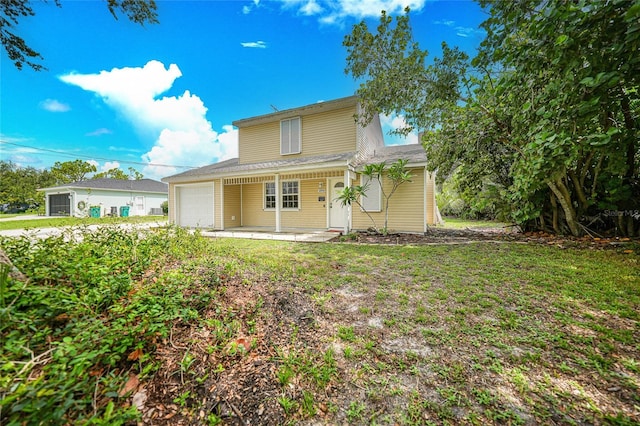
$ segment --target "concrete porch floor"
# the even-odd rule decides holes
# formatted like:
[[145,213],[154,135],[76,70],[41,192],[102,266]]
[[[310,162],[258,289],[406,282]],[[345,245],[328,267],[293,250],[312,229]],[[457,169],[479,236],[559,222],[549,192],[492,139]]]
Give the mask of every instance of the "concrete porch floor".
[[340,231],[333,231],[313,229],[295,228],[283,228],[281,232],[276,233],[274,228],[270,227],[237,227],[235,228],[229,228],[223,231],[203,231],[201,235],[215,238],[219,237],[252,239],[285,241],[304,242],[326,242],[340,235]]

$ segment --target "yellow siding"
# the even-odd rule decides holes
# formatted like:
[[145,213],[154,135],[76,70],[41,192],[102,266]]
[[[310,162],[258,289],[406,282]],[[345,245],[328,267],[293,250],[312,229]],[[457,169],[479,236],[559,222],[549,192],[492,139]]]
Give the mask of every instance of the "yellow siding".
[[302,150],[301,154],[280,155],[280,121],[248,127],[239,128],[239,163],[243,164],[277,160],[337,153],[351,152],[356,150],[356,126],[353,116],[356,108],[345,108],[301,117],[302,137]]
[[241,185],[226,185],[224,188],[224,228],[240,227],[241,223]]
[[[388,227],[390,232],[424,232],[424,169],[412,169],[412,182],[408,182],[401,185],[390,199],[389,216],[389,220]],[[352,207],[353,216],[352,225],[353,229],[358,230],[366,229],[372,226],[372,223],[368,216],[356,205]],[[370,213],[379,229],[384,228],[384,201],[383,199],[382,211]],[[389,193],[391,189],[391,183],[386,177],[383,181],[385,193]]]
[[302,180],[299,185],[300,195],[300,207],[299,211],[281,211],[281,225],[285,228],[326,228],[327,224],[327,215],[326,202],[318,202],[318,196],[326,196],[326,193],[318,193],[319,183],[323,184],[322,189],[326,190],[326,179],[315,179],[313,180]]
[[242,185],[242,226],[264,226],[275,227],[275,211],[264,211],[263,206],[263,193],[264,191],[262,183],[257,183],[255,184],[246,184]]

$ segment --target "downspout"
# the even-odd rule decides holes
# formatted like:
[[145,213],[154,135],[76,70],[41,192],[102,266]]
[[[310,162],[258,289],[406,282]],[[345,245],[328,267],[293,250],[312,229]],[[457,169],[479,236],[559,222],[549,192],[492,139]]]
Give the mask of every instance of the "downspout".
[[70,196],[69,194],[70,202],[70,217],[76,217],[76,201],[77,195],[76,191],[70,191]]
[[275,197],[276,201],[275,212],[275,232],[280,234],[281,230],[281,222],[280,218],[281,214],[280,189],[280,177],[277,172],[275,175]]

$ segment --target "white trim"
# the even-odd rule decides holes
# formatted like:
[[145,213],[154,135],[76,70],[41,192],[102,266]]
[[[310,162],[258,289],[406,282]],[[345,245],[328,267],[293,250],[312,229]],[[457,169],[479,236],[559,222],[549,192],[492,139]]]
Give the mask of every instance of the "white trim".
[[[220,179],[220,210],[221,215],[220,222],[220,230],[224,230],[225,226],[224,221],[224,180]],[[215,202],[215,196],[214,198],[214,204]],[[215,222],[215,216],[214,218],[214,224]]]
[[281,232],[281,206],[279,201],[280,199],[280,178],[279,174],[275,174],[275,195],[276,199],[275,218],[275,232],[277,233]]

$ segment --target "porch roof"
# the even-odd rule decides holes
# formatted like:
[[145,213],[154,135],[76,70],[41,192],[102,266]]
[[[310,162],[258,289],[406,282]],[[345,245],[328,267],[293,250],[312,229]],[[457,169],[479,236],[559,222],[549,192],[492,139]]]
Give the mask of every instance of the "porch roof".
[[175,183],[208,180],[214,178],[227,178],[234,177],[253,176],[262,174],[285,173],[291,173],[299,171],[319,170],[338,167],[345,168],[348,166],[349,162],[354,156],[356,152],[345,152],[347,153],[330,154],[308,157],[303,157],[255,163],[250,163],[240,164],[237,158],[232,159],[209,165],[164,178],[161,181]]

